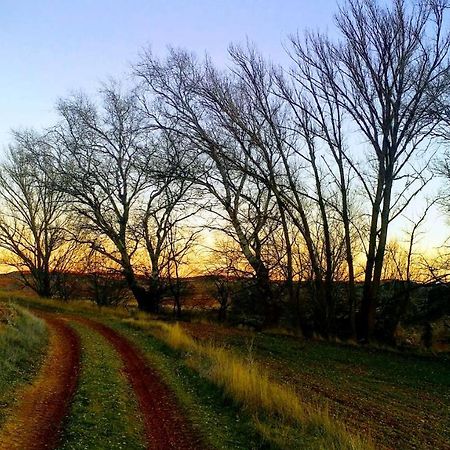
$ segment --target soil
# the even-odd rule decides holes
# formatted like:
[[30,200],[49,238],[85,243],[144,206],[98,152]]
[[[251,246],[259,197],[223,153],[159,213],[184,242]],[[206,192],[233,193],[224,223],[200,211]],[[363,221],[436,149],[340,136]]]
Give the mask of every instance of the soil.
[[47,322],[49,329],[49,350],[42,367],[34,382],[22,391],[17,405],[0,431],[0,450],[31,450],[54,449],[58,445],[63,422],[69,408],[71,400],[76,389],[80,363],[80,344],[77,334],[64,321],[47,315],[41,315]]

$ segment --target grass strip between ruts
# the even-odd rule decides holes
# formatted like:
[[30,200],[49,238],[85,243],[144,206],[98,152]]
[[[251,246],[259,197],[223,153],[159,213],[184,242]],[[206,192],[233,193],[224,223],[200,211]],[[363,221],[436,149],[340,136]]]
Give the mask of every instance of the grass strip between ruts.
[[71,321],[72,325],[80,335],[82,348],[82,365],[78,388],[74,398],[64,432],[60,450],[103,449],[114,450],[118,449],[139,450],[146,448],[142,421],[139,414],[137,400],[122,371],[122,363],[119,356],[107,341],[99,334],[83,325]]

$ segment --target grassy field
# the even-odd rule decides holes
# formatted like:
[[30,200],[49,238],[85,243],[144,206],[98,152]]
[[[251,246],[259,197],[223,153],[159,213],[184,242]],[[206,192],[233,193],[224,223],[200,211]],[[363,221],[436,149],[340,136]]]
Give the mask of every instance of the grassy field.
[[[289,336],[259,333],[202,323],[184,323],[179,326],[153,320],[144,314],[134,314],[122,309],[98,309],[84,302],[64,303],[29,299],[16,299],[19,303],[48,310],[85,315],[102,321],[129,338],[143,351],[151,364],[175,393],[185,414],[212,448],[227,449],[370,449],[372,439],[376,448],[427,449],[448,448],[450,415],[450,365],[445,356],[403,354],[376,348],[367,348],[317,341],[305,341]],[[120,373],[120,361],[106,342],[81,325],[74,325],[82,340],[83,350],[81,379],[66,430],[64,448],[86,448],[92,434],[97,437],[99,448],[142,448],[139,420],[127,421],[124,417],[136,417],[136,405]],[[356,435],[363,435],[362,442]]]
[[167,343],[173,349],[178,350],[188,366],[192,368],[205,379],[221,389],[225,396],[244,409],[252,418],[253,426],[271,447],[284,449],[303,448],[314,450],[325,449],[369,449],[373,448],[370,438],[359,436],[357,432],[349,433],[343,424],[330,418],[327,410],[316,405],[308,405],[302,402],[298,395],[290,386],[277,382],[263,366],[222,347],[217,346],[212,343],[193,339],[183,331],[179,325],[169,325],[159,322],[145,320],[125,322],[130,326],[146,331],[152,336]]
[[351,429],[372,435],[377,445],[388,448],[421,449],[447,448],[450,440],[450,359],[442,354],[439,358],[429,355],[406,354],[375,348],[366,348],[319,341],[304,342],[293,337],[241,331],[204,324],[184,324],[186,331],[197,338],[211,340],[261,364],[275,380],[293,387],[305,402],[326,406],[332,416],[347,424]]
[[[104,339],[91,330],[75,322],[71,322],[81,338],[82,346],[82,368],[78,388],[65,429],[61,449],[136,449],[145,448],[142,443],[142,429],[134,397],[124,382],[124,378],[120,371],[120,364],[114,351]],[[186,415],[212,448],[223,449],[267,449],[276,448],[267,443],[254,427],[250,416],[224,397],[222,391],[212,383],[207,382],[194,371],[185,365],[176,352],[160,341],[147,335],[124,321],[129,315],[121,309],[111,309],[105,308],[101,316],[104,322],[122,333],[143,350],[153,366],[160,372],[164,380],[175,393]],[[99,318],[98,309],[84,302],[72,303],[68,305],[46,300],[39,300],[27,297],[14,299],[17,303],[46,311],[73,314],[78,313],[91,318]]]
[[39,368],[45,354],[48,337],[44,322],[21,308],[3,302],[0,306],[0,425],[2,424],[10,407],[15,402],[17,390],[31,380]]

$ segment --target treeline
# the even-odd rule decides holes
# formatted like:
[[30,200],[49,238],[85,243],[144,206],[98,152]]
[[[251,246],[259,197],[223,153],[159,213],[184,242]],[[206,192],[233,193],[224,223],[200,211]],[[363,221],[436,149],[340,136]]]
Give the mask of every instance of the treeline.
[[[200,59],[188,51],[171,48],[162,60],[148,50],[132,68],[132,82],[125,87],[115,82],[104,85],[95,99],[80,93],[57,102],[58,122],[44,132],[16,131],[0,176],[2,211],[0,245],[14,255],[17,267],[30,273],[26,278],[41,295],[53,295],[52,274],[64,272],[69,264],[88,260],[91,273],[113,268],[122,274],[141,310],[157,312],[168,289],[179,302],[182,290],[183,265],[195,259],[196,243],[204,230],[215,234],[215,275],[252,280],[247,294],[251,307],[260,312],[265,326],[278,322],[284,303],[295,305],[298,327],[305,327],[304,304],[309,303],[314,331],[324,336],[342,334],[368,341],[374,333],[382,279],[392,267],[409,293],[420,265],[420,279],[444,280],[449,268],[445,259],[431,262],[416,259],[413,248],[430,203],[417,221],[412,221],[408,245],[403,253],[388,244],[388,230],[392,221],[404,215],[437,173],[450,181],[449,159],[441,149],[448,139],[450,78],[449,67],[450,40],[444,15],[448,6],[446,0],[401,1],[349,0],[340,7],[335,17],[337,38],[314,32],[290,36],[286,49],[291,64],[285,68],[270,62],[251,45],[229,47],[230,65],[225,69],[217,68],[209,58]],[[344,304],[345,321],[336,321],[337,311]],[[444,207],[448,197],[438,199]]]

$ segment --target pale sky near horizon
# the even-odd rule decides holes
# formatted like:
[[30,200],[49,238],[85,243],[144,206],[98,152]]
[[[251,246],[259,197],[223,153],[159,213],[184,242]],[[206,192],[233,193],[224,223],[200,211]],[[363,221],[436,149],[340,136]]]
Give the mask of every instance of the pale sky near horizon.
[[[11,128],[38,128],[49,126],[55,119],[53,111],[56,100],[75,91],[83,90],[94,93],[101,82],[110,77],[124,78],[130,71],[130,65],[138,59],[139,52],[150,45],[155,53],[163,55],[168,45],[187,48],[199,54],[208,52],[219,65],[227,63],[227,48],[230,42],[243,42],[247,39],[253,41],[264,54],[277,62],[286,61],[283,45],[288,35],[306,29],[333,30],[333,15],[337,8],[337,0],[197,0],[130,0],[126,2],[115,0],[78,1],[60,0],[1,0],[0,5],[0,153],[4,150],[9,142]],[[439,213],[435,212],[432,219],[433,233],[427,235],[425,246],[439,245],[448,230]]]

